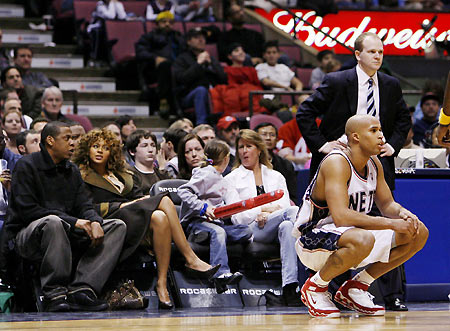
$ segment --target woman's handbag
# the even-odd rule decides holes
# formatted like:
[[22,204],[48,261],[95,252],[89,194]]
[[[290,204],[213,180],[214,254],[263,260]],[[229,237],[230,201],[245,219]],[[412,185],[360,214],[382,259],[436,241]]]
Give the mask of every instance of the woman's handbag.
[[115,288],[106,292],[104,296],[104,300],[108,303],[110,310],[117,310],[140,309],[145,309],[148,305],[148,299],[143,296],[135,286],[133,280],[128,280],[121,283]]

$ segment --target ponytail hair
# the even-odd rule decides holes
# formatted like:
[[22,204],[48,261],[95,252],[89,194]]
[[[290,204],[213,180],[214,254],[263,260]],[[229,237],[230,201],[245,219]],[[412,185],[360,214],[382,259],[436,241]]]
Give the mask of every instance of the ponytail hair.
[[205,167],[209,165],[217,165],[221,163],[226,157],[230,152],[230,148],[225,142],[220,140],[215,139],[208,142],[205,147],[204,152],[206,159],[201,163],[200,167]]

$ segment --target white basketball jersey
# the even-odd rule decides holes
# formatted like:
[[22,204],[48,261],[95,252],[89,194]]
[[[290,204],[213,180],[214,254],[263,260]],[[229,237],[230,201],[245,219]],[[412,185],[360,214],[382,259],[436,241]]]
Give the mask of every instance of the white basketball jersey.
[[[366,176],[364,177],[357,173],[357,172],[347,155],[341,151],[336,150],[328,154],[324,159],[330,155],[339,154],[343,156],[347,161],[351,169],[351,174],[348,185],[349,208],[356,211],[367,214],[371,211],[374,201],[374,197],[377,185],[377,166],[371,157],[366,166]],[[326,224],[334,223],[331,215],[327,206],[320,206],[312,201],[311,197],[317,178],[320,169],[320,165],[313,179],[305,193],[303,200],[303,204],[298,215],[294,228],[300,232],[294,232],[294,236],[298,237],[302,231],[309,231],[313,228],[319,228]]]

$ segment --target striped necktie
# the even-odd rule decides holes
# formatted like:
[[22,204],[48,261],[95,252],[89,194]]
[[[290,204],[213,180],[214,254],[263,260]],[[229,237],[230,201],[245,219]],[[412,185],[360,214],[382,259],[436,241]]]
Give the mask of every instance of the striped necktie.
[[368,81],[369,85],[368,87],[367,104],[367,114],[369,115],[376,116],[375,100],[374,95],[374,82],[372,78],[371,77]]

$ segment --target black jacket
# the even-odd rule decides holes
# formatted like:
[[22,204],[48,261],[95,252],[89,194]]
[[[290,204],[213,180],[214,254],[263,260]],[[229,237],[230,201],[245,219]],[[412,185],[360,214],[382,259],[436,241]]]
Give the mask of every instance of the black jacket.
[[[315,93],[302,103],[299,107],[296,117],[300,131],[313,155],[310,170],[310,179],[312,178],[325,154],[317,152],[326,142],[335,140],[344,134],[346,121],[352,116],[356,114],[358,101],[358,82],[356,68],[331,73],[326,75],[322,83]],[[397,79],[378,71],[379,95],[379,110],[381,126],[386,140],[395,150],[394,156],[379,158],[383,165],[386,181],[392,191],[395,186],[395,173],[394,158],[402,148],[411,125],[411,117],[404,101],[401,88]],[[317,127],[316,117],[322,117],[321,126]]]
[[14,170],[11,183],[11,196],[5,228],[9,232],[16,233],[36,220],[49,215],[56,215],[68,223],[73,230],[77,219],[85,219],[98,222],[102,224],[103,220],[95,211],[91,200],[87,197],[84,184],[77,166],[67,160],[55,165],[42,143],[41,151],[25,156],[18,161]]
[[136,59],[142,61],[154,61],[157,56],[163,57],[173,61],[179,54],[185,50],[185,41],[181,34],[177,31],[172,31],[167,34],[163,33],[158,28],[146,34],[142,35],[135,45]]
[[276,154],[273,154],[271,164],[272,162],[273,169],[281,173],[285,178],[289,193],[290,199],[298,206],[297,193],[297,175],[291,162],[281,157]]
[[203,86],[207,88],[220,84],[227,84],[227,76],[217,59],[211,56],[211,62],[209,65],[203,64],[201,65],[197,63],[197,58],[193,52],[189,50],[179,55],[175,61],[173,67],[176,81],[180,89],[178,92],[180,96],[184,96],[199,86]]

